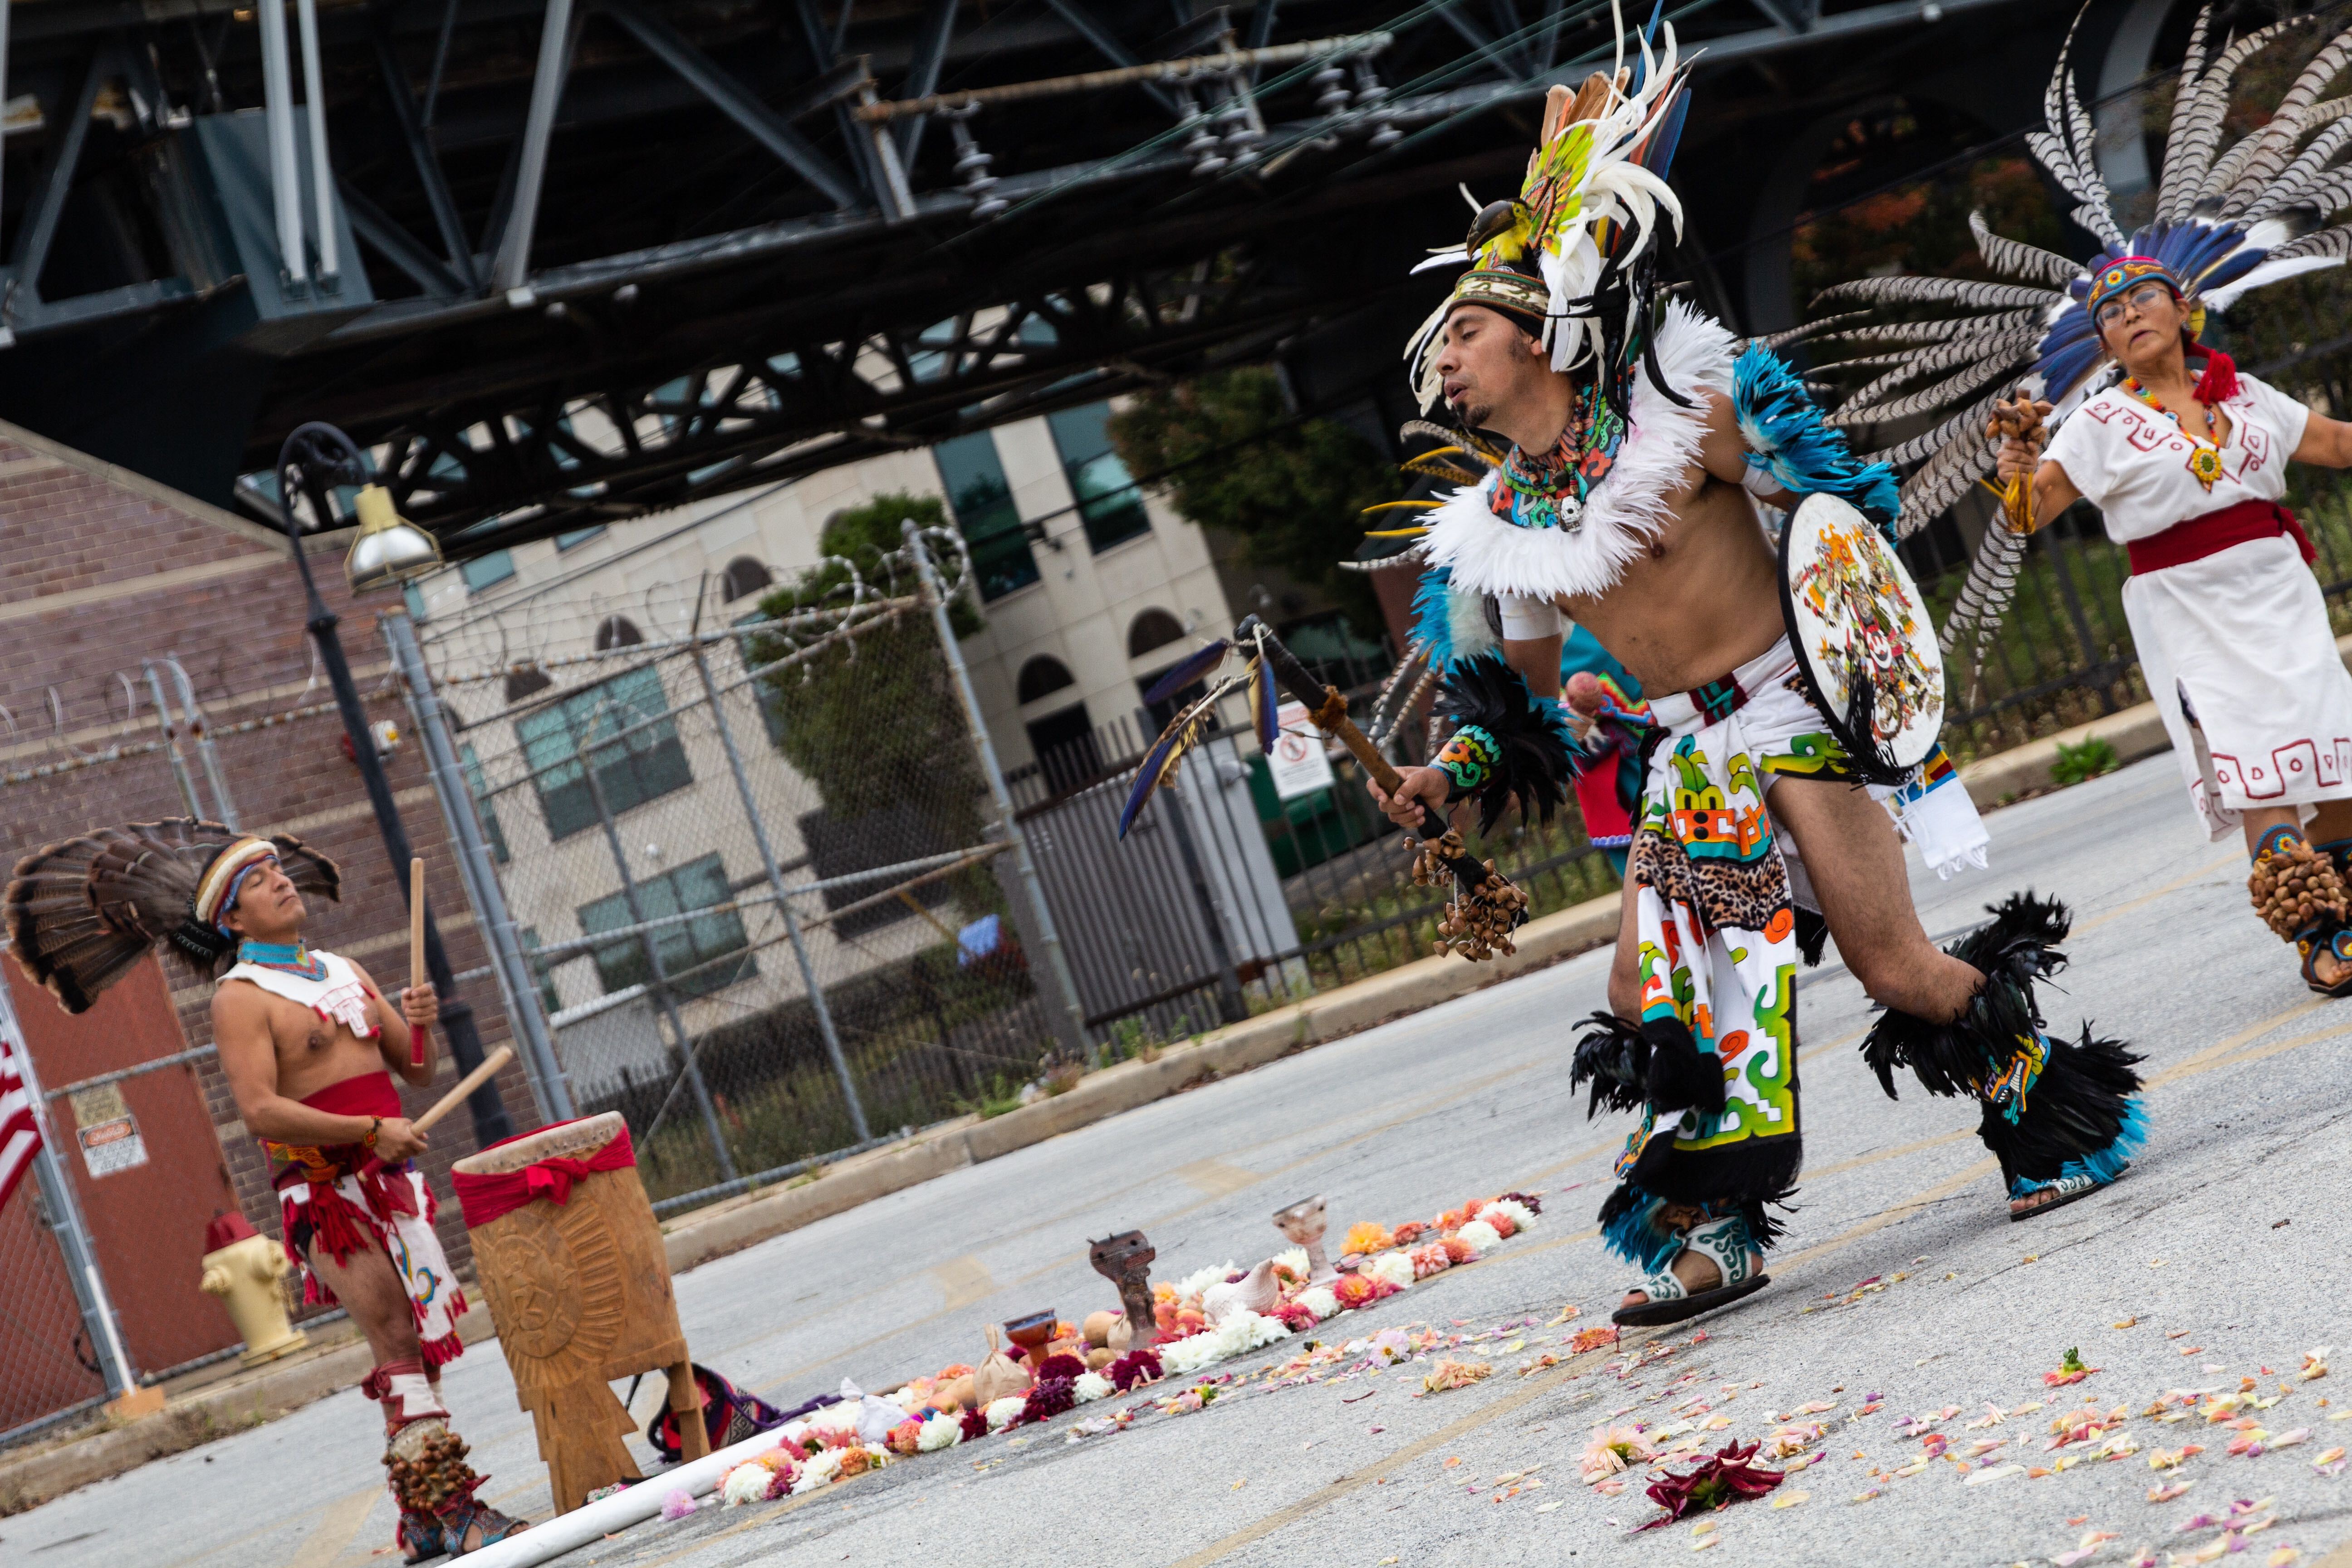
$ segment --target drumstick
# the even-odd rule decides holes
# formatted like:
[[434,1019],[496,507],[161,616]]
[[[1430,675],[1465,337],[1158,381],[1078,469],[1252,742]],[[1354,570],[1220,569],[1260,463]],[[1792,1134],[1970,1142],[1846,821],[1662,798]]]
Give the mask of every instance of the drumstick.
[[[446,1095],[410,1124],[413,1131],[422,1133],[453,1110],[509,1060],[514,1057],[510,1047],[500,1046],[488,1056],[481,1064],[465,1077]],[[385,1168],[386,1163],[380,1157],[371,1155],[359,1173],[363,1179]]]
[[433,1106],[411,1122],[412,1130],[420,1132],[426,1131],[456,1109],[473,1092],[498,1072],[515,1054],[510,1047],[502,1045],[490,1053],[475,1069],[468,1073]]
[[[411,989],[422,989],[427,983],[424,947],[425,892],[425,865],[421,857],[412,858],[410,871],[410,916]],[[426,1031],[413,1028],[410,1058],[411,1067],[422,1068],[425,1063]]]

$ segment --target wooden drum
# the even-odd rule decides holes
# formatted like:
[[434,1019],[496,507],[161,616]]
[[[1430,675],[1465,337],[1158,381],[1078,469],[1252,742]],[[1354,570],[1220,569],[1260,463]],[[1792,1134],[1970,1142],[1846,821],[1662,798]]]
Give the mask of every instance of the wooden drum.
[[709,1452],[700,1396],[679,1322],[660,1231],[634,1163],[622,1115],[605,1113],[512,1139],[455,1163],[452,1176],[467,1215],[477,1268],[522,1407],[531,1413],[558,1511],[578,1508],[589,1492],[614,1482],[643,1479],[624,1441],[633,1426],[627,1412],[609,1385],[613,1380],[653,1371],[666,1372],[687,1458]]

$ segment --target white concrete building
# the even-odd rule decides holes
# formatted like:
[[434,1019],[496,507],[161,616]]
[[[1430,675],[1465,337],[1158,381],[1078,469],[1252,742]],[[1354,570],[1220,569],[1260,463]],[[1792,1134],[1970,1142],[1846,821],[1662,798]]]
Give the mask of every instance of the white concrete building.
[[[703,628],[751,616],[763,592],[817,563],[824,523],[838,511],[892,490],[942,496],[969,542],[984,629],[962,644],[976,690],[1007,772],[1135,713],[1159,671],[1233,620],[1202,532],[1133,487],[1103,433],[1108,406],[1096,405],[668,513],[490,554],[414,584],[409,597],[436,671],[480,676],[450,693],[477,793],[491,805],[507,896],[531,944],[556,949],[631,922],[612,848],[617,839],[647,919],[764,898],[766,876],[725,755],[702,710],[699,679],[686,654],[582,663],[578,656],[682,637],[701,601]],[[542,993],[583,1099],[661,1073],[667,1054],[643,983],[651,971],[636,945],[625,939],[554,964]],[[770,844],[791,885],[960,846],[883,844],[861,824],[827,824],[821,794],[771,742],[752,692],[729,699],[730,721]],[[677,1002],[688,1036],[805,994],[806,987],[772,905],[669,925],[661,939],[666,973],[692,969],[698,983]],[[936,900],[924,910],[882,910],[847,928],[817,921],[803,944],[826,991],[938,942],[976,914]],[[596,771],[614,825],[609,837],[576,760],[595,738],[634,724],[631,754]],[[722,686],[740,664],[714,658]]]
[[583,648],[604,633],[629,640],[613,616],[646,637],[677,630],[705,573],[723,586],[727,605],[748,611],[761,586],[815,563],[823,524],[836,511],[890,490],[943,496],[972,548],[986,628],[964,642],[965,656],[1003,767],[1016,771],[1040,752],[1134,715],[1150,680],[1190,646],[1187,634],[1223,635],[1234,619],[1202,531],[1133,485],[1103,431],[1109,405],[1097,404],[954,439],[930,449],[868,459],[777,487],[490,555],[426,580],[411,602],[436,626],[471,616],[531,624],[537,653],[568,637]]

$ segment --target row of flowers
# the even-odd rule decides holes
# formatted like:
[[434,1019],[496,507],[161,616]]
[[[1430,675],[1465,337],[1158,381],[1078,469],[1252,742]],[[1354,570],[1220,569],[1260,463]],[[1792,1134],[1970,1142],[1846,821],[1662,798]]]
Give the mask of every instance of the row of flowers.
[[[797,1496],[894,1461],[1051,1420],[1073,1409],[1171,1378],[1181,1378],[1392,1296],[1449,1268],[1474,1261],[1537,1221],[1540,1194],[1514,1193],[1465,1205],[1427,1222],[1352,1226],[1336,1277],[1317,1282],[1305,1249],[1293,1247],[1247,1272],[1228,1262],[1153,1288],[1157,1346],[1120,1353],[1067,1322],[1057,1322],[1021,1392],[964,1405],[958,1394],[973,1386],[974,1367],[953,1364],[887,1394],[822,1412],[794,1436],[788,1426],[772,1447],[727,1472],[719,1489],[728,1507]],[[1160,1408],[1181,1413],[1215,1396],[1189,1389]]]

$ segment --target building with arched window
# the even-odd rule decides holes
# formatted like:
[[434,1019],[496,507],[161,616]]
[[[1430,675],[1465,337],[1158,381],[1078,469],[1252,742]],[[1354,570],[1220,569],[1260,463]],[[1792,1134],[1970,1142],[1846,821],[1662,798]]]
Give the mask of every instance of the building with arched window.
[[761,603],[819,563],[827,522],[875,497],[894,492],[937,497],[967,543],[971,599],[984,624],[961,647],[999,757],[1008,774],[1042,765],[1048,753],[1066,753],[1057,769],[1084,768],[1104,745],[1121,751],[1156,721],[1141,696],[1160,673],[1205,639],[1227,634],[1240,608],[1230,602],[1207,539],[1124,468],[1111,436],[1113,404],[1097,403],[952,438],[929,449],[882,455],[786,483],[512,549],[447,570],[415,585],[410,605],[426,624],[478,623],[502,661],[525,668],[535,659],[677,643],[698,620],[705,629],[761,616]]

